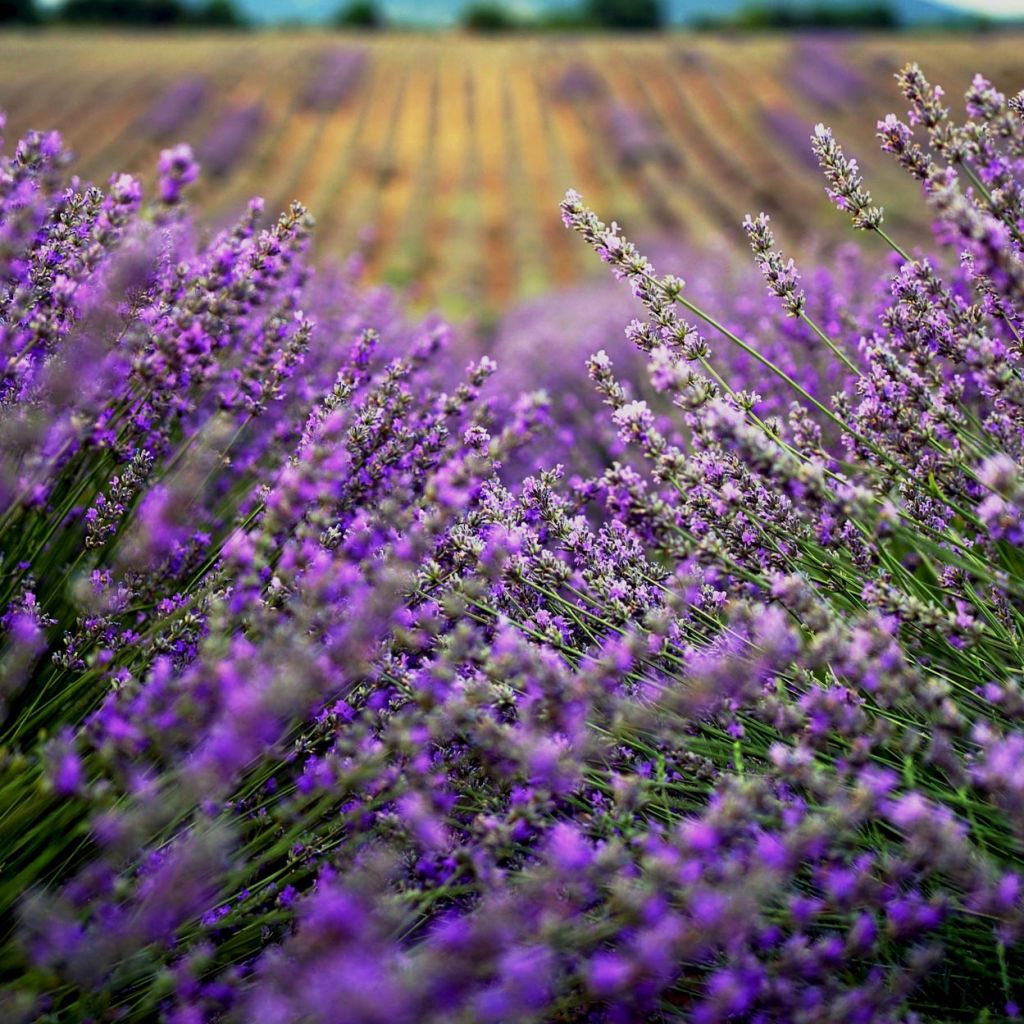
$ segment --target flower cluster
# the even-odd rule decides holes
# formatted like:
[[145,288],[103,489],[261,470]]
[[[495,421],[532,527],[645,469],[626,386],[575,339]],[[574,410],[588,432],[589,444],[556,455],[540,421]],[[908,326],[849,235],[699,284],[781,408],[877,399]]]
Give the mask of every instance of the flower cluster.
[[497,332],[495,355],[531,364],[508,375],[487,355],[466,363],[447,324],[409,321],[390,295],[356,288],[356,266],[318,277],[306,261],[312,222],[298,203],[269,223],[255,200],[236,225],[203,240],[183,205],[197,165],[184,147],[164,152],[152,201],[125,175],[101,189],[67,178],[60,137],[33,133],[0,160],[0,904],[0,1016],[9,1021],[324,1024],[423,1022],[835,1022],[1002,1021],[1016,1018],[1024,956],[1024,697],[1020,683],[1024,620],[1024,379],[1020,106],[977,78],[967,96],[968,123],[957,127],[916,68],[902,73],[913,115],[882,130],[924,186],[946,251],[909,258],[887,235],[856,168],[824,128],[814,138],[835,201],[895,251],[879,275],[851,256],[802,275],[778,251],[766,216],[744,223],[762,276],[698,271],[690,282],[668,275],[569,192],[561,213],[632,293],[617,331],[593,319],[586,367],[601,405],[566,404],[570,368],[550,364],[543,311]]

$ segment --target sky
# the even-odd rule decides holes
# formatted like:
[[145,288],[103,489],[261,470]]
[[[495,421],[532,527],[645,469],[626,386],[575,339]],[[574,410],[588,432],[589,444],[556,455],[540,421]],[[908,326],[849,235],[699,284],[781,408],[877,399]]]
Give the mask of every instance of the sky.
[[992,17],[1017,17],[1024,16],[1024,0],[945,0],[950,5],[969,11],[988,15]]

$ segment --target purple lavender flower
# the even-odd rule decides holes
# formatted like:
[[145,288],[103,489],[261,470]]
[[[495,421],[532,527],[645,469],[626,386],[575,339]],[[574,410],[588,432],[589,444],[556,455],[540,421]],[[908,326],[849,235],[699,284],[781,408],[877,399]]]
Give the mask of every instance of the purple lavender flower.
[[828,183],[826,191],[830,199],[837,208],[850,213],[854,227],[865,229],[875,228],[882,223],[882,209],[872,205],[871,194],[864,189],[857,161],[847,158],[833,137],[831,130],[820,123],[815,126],[811,141],[812,147]]
[[162,150],[158,164],[158,196],[165,205],[172,206],[179,202],[181,193],[184,187],[197,179],[200,168],[193,158],[191,147],[186,144],[180,144],[170,149]]

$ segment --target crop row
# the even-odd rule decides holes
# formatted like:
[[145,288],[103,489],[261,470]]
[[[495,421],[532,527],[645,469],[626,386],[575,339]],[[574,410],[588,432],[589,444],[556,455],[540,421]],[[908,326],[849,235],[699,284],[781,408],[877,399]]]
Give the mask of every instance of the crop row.
[[538,39],[503,41],[394,37],[372,40],[299,35],[127,37],[57,35],[0,37],[0,107],[8,110],[12,132],[54,123],[66,136],[85,175],[101,178],[112,165],[144,174],[162,145],[181,139],[193,143],[206,171],[196,202],[211,224],[230,221],[253,191],[262,192],[272,210],[300,197],[317,216],[320,252],[343,254],[362,241],[372,279],[413,286],[421,304],[443,301],[448,313],[495,308],[581,276],[582,259],[559,232],[555,208],[566,187],[577,185],[634,233],[669,232],[682,241],[735,240],[743,214],[764,208],[788,240],[834,232],[807,145],[810,126],[823,117],[838,126],[884,193],[894,222],[909,231],[900,214],[912,204],[912,190],[876,150],[870,126],[895,100],[890,71],[896,48],[943,70],[945,79],[960,88],[983,55],[997,82],[1018,72],[1020,37],[776,38],[666,37],[658,40]]

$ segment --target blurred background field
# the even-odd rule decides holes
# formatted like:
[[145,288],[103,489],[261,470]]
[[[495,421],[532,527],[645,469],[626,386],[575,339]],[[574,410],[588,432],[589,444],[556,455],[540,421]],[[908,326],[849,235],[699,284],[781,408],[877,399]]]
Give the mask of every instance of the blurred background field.
[[676,242],[742,244],[742,215],[769,211],[784,245],[793,248],[848,237],[848,224],[828,206],[807,140],[815,121],[825,120],[867,171],[868,181],[900,238],[915,240],[920,209],[913,184],[877,146],[871,126],[888,111],[901,109],[891,72],[908,59],[915,60],[957,100],[976,70],[985,69],[998,87],[1014,91],[1024,85],[1024,33],[682,33],[637,36],[545,34],[483,37],[458,34],[346,34],[324,31],[226,32],[10,31],[0,33],[0,108],[7,110],[9,139],[29,128],[58,127],[78,155],[78,173],[98,181],[121,169],[150,181],[158,150],[175,141],[190,141],[206,171],[192,198],[211,226],[229,221],[253,193],[265,196],[269,213],[298,197],[316,214],[318,250],[341,257],[365,245],[367,278],[407,288],[417,307],[439,307],[451,315],[491,316],[521,299],[570,284],[593,270],[593,256],[564,232],[556,206],[566,188],[575,187],[604,215],[641,237],[668,233]]

